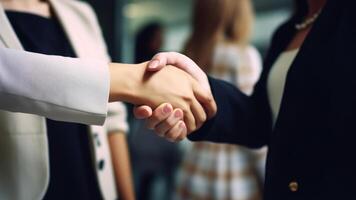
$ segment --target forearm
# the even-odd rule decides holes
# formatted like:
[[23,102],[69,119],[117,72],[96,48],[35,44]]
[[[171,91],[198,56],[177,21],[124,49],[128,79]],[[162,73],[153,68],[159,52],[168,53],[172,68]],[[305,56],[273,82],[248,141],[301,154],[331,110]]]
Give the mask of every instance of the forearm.
[[111,133],[109,136],[109,140],[112,158],[114,168],[116,184],[120,199],[125,200],[134,200],[135,198],[133,185],[131,167],[129,155],[128,148],[126,140],[126,134],[118,132],[120,133]]

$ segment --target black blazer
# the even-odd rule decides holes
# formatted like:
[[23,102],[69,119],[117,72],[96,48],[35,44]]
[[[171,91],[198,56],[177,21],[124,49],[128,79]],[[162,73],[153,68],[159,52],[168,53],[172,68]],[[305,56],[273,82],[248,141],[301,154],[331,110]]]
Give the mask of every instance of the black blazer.
[[246,145],[253,148],[269,145],[264,196],[266,200],[347,200],[356,199],[356,134],[356,0],[329,0],[301,48],[288,73],[279,115],[275,126],[272,130],[272,118],[266,90],[267,78],[271,67],[280,53],[286,48],[295,32],[294,25],[300,19],[297,15],[277,30],[273,38],[271,47],[264,63],[264,71],[252,97],[246,97],[232,85],[210,78],[213,93],[218,105],[218,113],[199,130],[188,137],[194,141],[208,141]]

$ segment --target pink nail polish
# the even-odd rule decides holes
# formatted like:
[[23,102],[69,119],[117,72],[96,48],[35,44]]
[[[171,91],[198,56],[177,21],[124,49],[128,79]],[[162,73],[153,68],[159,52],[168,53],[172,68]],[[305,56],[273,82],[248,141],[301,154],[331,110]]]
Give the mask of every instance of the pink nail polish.
[[177,118],[181,118],[182,117],[182,113],[179,111],[175,111],[174,115],[176,119]]
[[167,114],[171,113],[171,107],[169,105],[165,105],[167,106],[164,106],[163,111],[166,115]]
[[184,122],[182,122],[179,124],[179,128],[183,129],[184,127],[185,129],[185,125]]

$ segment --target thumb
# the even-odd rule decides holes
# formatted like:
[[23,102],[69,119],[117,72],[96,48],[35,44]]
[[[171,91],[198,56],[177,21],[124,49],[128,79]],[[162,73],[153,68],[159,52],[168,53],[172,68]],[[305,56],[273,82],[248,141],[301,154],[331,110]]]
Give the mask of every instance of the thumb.
[[152,114],[152,110],[151,107],[144,105],[143,106],[135,107],[133,111],[135,118],[140,119],[145,119],[149,118]]
[[166,66],[167,62],[167,55],[166,57],[163,53],[159,53],[155,55],[149,62],[147,67],[147,71],[149,71],[153,72],[161,70],[162,68]]

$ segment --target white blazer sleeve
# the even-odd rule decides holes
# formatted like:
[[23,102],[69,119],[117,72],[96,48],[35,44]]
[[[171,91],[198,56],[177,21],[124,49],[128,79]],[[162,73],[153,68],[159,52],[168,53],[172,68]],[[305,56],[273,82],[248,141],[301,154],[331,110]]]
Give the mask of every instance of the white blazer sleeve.
[[100,125],[104,123],[107,112],[107,108],[109,92],[109,78],[108,63],[104,61],[94,60],[88,60],[55,56],[50,56],[22,51],[3,48],[0,48],[0,109],[15,112],[20,112],[34,114],[44,116],[56,120],[81,123],[87,124]]

